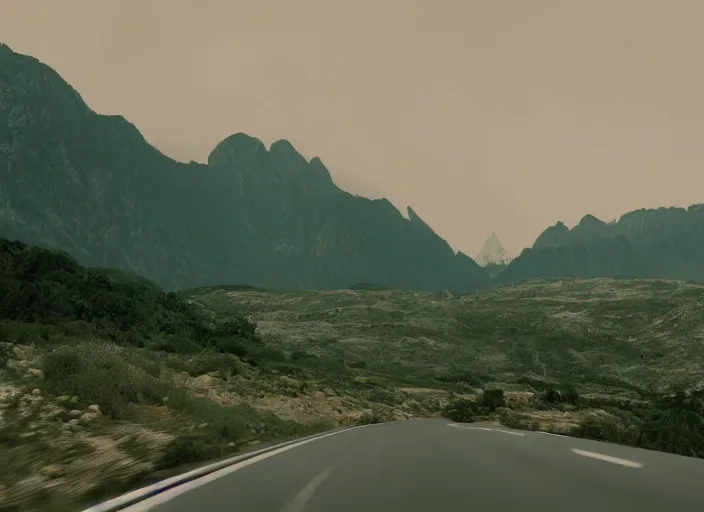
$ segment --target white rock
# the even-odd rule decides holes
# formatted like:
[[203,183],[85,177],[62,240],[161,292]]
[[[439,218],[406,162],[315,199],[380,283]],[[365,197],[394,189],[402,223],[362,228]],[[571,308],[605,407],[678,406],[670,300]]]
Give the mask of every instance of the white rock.
[[28,368],[26,373],[28,377],[33,377],[42,378],[44,377],[44,373],[42,370],[35,368]]

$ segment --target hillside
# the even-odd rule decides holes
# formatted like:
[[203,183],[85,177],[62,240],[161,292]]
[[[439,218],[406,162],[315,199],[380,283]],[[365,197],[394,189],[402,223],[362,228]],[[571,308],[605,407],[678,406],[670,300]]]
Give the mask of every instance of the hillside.
[[258,332],[269,341],[267,345],[289,350],[302,350],[313,356],[333,352],[344,361],[358,361],[373,372],[436,380],[466,379],[476,386],[533,382],[558,383],[567,380],[584,389],[618,391],[657,392],[672,386],[688,387],[704,381],[704,367],[700,363],[704,354],[704,316],[700,307],[704,297],[704,286],[659,280],[617,280],[600,278],[526,282],[455,297],[448,294],[364,289],[322,292],[292,291],[288,292],[222,287],[188,292],[190,301],[223,315],[230,311],[246,311],[258,326]]
[[0,502],[10,510],[42,510],[67,511],[209,460],[287,438],[339,426],[445,414],[455,421],[500,421],[507,425],[606,440],[704,457],[701,389],[704,323],[701,311],[704,287],[672,281],[573,279],[556,282],[536,281],[464,295],[399,291],[364,284],[338,291],[277,291],[245,286],[206,287],[172,294],[139,277],[112,270],[83,267],[67,255],[0,239],[0,287],[10,292],[0,296],[0,457],[5,467],[0,478]]
[[438,414],[447,394],[441,391],[417,396],[361,369],[349,371],[330,354],[316,360],[316,366],[277,349],[257,334],[255,324],[234,308],[222,316],[194,305],[146,280],[114,270],[83,267],[67,255],[0,238],[0,392],[0,457],[5,468],[0,477],[0,500],[3,510],[42,510],[69,511],[151,480],[184,471],[196,463],[337,426]]
[[444,389],[450,391],[450,402],[443,412],[454,421],[495,420],[508,426],[589,438],[704,458],[704,319],[701,306],[704,296],[704,286],[661,280],[619,280],[599,278],[532,282],[494,288],[464,296],[383,290],[344,290],[328,292],[284,292],[222,288],[194,291],[190,300],[220,314],[235,310],[248,311],[269,346],[287,352],[298,361],[316,367],[323,358],[334,358],[350,370],[371,372],[378,379],[415,390]]
[[671,279],[704,282],[704,208],[700,205],[693,205],[688,208],[675,208],[643,209],[630,212],[624,215],[616,222],[606,223],[589,214],[570,230],[561,221],[544,231],[537,239],[532,248],[526,249],[495,279],[499,283],[508,283],[534,278],[621,276]]
[[240,133],[227,137],[214,148],[206,164],[175,162],[147,143],[137,129],[121,116],[97,115],[54,70],[31,57],[12,52],[8,47],[0,44],[0,236],[67,251],[82,264],[120,269],[145,276],[168,290],[232,283],[291,289],[333,289],[364,281],[402,289],[468,291],[489,285],[489,275],[469,257],[455,252],[410,208],[407,220],[387,199],[373,200],[348,194],[336,186],[320,158],[304,159],[287,140],[279,140],[268,149],[256,138]]

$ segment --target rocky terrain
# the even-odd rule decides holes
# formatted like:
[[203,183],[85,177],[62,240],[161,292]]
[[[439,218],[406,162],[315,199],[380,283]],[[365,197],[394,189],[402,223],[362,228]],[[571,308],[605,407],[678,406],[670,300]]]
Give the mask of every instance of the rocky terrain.
[[5,469],[0,477],[0,501],[7,510],[71,510],[206,461],[280,440],[339,426],[408,418],[445,415],[453,421],[486,421],[619,442],[704,457],[701,403],[704,287],[675,281],[580,279],[512,285],[466,295],[401,291],[361,285],[337,291],[276,291],[244,286],[210,287],[170,294],[146,280],[116,271],[84,268],[66,255],[2,240],[0,252],[0,358],[0,455]]
[[465,379],[476,387],[499,385],[505,388],[569,381],[581,387],[582,391],[657,392],[674,385],[688,387],[704,380],[704,309],[704,286],[676,281],[574,278],[557,281],[539,281],[503,286],[464,295],[359,288],[326,292],[276,291],[235,287],[188,291],[188,300],[224,315],[229,311],[246,311],[270,347],[303,352],[311,357],[333,353],[342,360],[362,363],[367,370],[396,379],[411,379],[408,385]]

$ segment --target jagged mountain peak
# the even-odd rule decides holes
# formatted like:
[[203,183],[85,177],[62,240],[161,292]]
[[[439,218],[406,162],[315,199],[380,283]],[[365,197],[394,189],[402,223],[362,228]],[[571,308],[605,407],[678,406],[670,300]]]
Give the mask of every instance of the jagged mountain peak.
[[580,227],[600,227],[605,225],[606,223],[600,219],[591,214],[586,214],[580,221],[577,226]]
[[482,248],[479,252],[475,260],[479,265],[484,266],[491,264],[507,264],[512,260],[502,245],[495,232],[492,232],[491,236],[487,238]]
[[256,160],[258,156],[266,153],[266,148],[263,142],[257,138],[241,132],[230,135],[217,144],[208,157],[207,161],[209,166],[214,167],[236,163],[240,163],[245,160]]

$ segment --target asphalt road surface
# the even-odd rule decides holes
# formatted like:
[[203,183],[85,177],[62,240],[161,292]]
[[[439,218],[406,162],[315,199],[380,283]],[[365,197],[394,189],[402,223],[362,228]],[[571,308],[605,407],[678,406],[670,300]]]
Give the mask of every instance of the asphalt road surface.
[[591,441],[493,426],[453,424],[445,420],[412,420],[363,427],[337,433],[296,445],[281,448],[217,472],[128,508],[128,512],[344,512],[441,512],[470,511],[493,512],[611,512],[704,512],[704,461],[690,458]]

